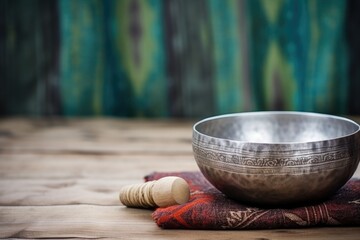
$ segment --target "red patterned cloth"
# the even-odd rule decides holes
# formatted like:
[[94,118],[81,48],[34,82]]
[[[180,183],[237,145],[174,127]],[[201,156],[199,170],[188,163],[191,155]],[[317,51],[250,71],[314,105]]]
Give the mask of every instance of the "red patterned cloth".
[[188,183],[190,187],[191,195],[189,202],[181,205],[174,206],[163,208],[158,208],[151,214],[159,227],[169,229],[268,229],[291,228],[322,226],[360,226],[360,179],[352,179],[332,197],[320,204],[294,208],[284,209],[279,208],[275,209],[257,208],[239,203],[228,198],[212,186],[203,176],[200,172],[192,172],[162,173],[156,172],[145,177],[145,181],[155,180],[167,176],[178,176],[184,178]]

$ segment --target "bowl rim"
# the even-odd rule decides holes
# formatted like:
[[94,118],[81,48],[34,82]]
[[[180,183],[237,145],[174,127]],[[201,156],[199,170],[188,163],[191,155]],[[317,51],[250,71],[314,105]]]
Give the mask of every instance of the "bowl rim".
[[[220,140],[243,144],[248,144],[271,145],[286,145],[307,144],[325,142],[342,139],[356,135],[360,132],[360,125],[356,122],[352,120],[345,117],[338,116],[329,114],[312,112],[298,111],[254,111],[250,112],[243,112],[224,114],[208,117],[196,122],[193,126],[193,132],[200,136]],[[336,119],[348,122],[356,126],[357,130],[349,134],[340,136],[338,137],[325,139],[321,140],[296,142],[256,142],[236,140],[227,138],[222,138],[209,135],[205,134],[201,132],[196,129],[200,124],[217,119],[234,117],[238,116],[249,115],[264,115],[262,114],[289,115],[295,115],[325,117],[329,117],[333,119]]]

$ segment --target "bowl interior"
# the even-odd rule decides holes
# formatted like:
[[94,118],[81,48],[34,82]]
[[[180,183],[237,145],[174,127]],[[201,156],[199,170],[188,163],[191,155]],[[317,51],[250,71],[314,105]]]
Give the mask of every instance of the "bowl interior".
[[320,141],[334,139],[353,134],[359,130],[359,125],[352,121],[344,118],[329,115],[295,112],[256,112],[254,113],[246,113],[225,115],[206,119],[195,125],[194,129],[200,133],[209,136],[219,138],[246,142],[261,143],[287,143]]

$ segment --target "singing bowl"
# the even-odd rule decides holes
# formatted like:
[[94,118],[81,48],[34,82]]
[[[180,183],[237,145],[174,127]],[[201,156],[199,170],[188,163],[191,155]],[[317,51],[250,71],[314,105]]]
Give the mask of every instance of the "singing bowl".
[[193,136],[192,143],[194,156],[198,166],[203,174],[209,182],[226,195],[231,198],[248,204],[272,206],[284,206],[310,203],[324,200],[332,195],[346,183],[353,175],[359,163],[360,129],[358,124],[346,118],[324,114],[300,112],[249,112],[216,116],[199,121],[193,127]]

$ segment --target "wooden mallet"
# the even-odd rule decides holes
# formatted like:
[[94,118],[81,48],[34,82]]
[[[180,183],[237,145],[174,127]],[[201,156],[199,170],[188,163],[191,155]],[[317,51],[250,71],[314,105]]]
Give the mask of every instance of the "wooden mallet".
[[179,177],[169,176],[170,177],[165,177],[158,180],[150,181],[145,183],[130,185],[123,187],[120,191],[119,198],[122,204],[129,207],[149,208],[158,207],[165,207],[174,205],[181,204],[188,202],[190,194],[189,186],[185,180]]

